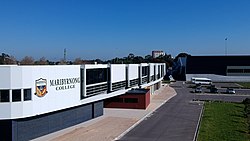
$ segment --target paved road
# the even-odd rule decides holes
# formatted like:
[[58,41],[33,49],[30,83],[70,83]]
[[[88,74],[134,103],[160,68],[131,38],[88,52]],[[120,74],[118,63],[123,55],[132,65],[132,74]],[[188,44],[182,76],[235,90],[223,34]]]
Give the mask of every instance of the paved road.
[[200,113],[203,107],[197,103],[189,102],[193,99],[193,95],[188,92],[186,88],[185,89],[180,81],[175,84],[177,95],[166,103],[153,113],[153,115],[147,118],[143,121],[119,140],[124,141],[137,141],[139,140],[146,141],[192,141],[194,137]]
[[201,110],[203,106],[196,103],[191,102],[193,99],[204,100],[229,101],[234,102],[240,102],[249,96],[250,99],[250,90],[236,90],[237,94],[244,94],[242,95],[228,95],[222,94],[218,95],[212,94],[199,94],[189,93],[194,90],[187,87],[190,86],[181,82],[177,82],[171,86],[177,91],[177,95],[166,103],[156,111],[154,112],[152,116],[146,119],[120,139],[122,141],[138,141],[136,140],[151,141],[192,141],[195,135],[196,128]]

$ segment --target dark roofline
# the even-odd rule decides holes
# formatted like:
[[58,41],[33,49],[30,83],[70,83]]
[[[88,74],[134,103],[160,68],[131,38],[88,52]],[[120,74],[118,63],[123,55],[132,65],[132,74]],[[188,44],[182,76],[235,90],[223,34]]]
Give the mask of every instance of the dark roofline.
[[190,55],[190,57],[250,57],[250,55]]

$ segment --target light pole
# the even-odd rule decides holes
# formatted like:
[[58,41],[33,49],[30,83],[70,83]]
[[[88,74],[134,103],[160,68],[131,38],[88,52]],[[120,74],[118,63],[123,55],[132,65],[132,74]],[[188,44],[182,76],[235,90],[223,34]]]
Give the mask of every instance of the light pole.
[[227,57],[227,38],[225,38],[225,54]]

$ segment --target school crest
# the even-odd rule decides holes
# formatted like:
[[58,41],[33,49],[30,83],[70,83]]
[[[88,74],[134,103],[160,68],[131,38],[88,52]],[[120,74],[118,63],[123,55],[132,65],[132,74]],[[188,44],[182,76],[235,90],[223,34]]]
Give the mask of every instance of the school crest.
[[45,79],[39,78],[41,79],[36,80],[35,84],[36,90],[35,96],[36,95],[39,97],[43,97],[47,92],[48,94],[47,89],[47,80]]

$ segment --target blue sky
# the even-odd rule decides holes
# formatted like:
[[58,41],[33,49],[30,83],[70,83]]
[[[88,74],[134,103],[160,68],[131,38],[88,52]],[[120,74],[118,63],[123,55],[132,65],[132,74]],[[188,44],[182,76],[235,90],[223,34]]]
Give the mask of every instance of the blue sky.
[[152,50],[162,50],[174,56],[181,52],[186,52],[195,55],[221,55],[225,54],[225,38],[228,38],[227,42],[228,54],[234,55],[239,54],[250,55],[250,0],[21,0],[0,0],[0,53],[4,52],[14,56],[19,60],[25,56],[31,56],[37,59],[44,57],[51,60],[60,60],[63,56],[63,49],[67,47],[67,58],[71,60],[78,57],[85,59],[94,59],[99,58],[105,60],[116,57],[123,57],[131,53],[142,56],[150,54]]

